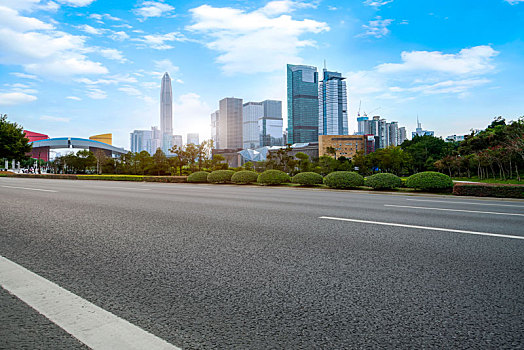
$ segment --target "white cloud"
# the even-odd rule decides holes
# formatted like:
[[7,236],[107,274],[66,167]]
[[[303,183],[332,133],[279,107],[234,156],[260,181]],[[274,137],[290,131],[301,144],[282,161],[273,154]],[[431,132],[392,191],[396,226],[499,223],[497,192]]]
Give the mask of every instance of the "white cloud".
[[12,72],[11,75],[21,78],[28,79],[36,80],[40,80],[36,75],[32,75],[24,73],[16,72]]
[[102,35],[105,31],[104,29],[96,28],[86,24],[83,25],[80,25],[75,27],[89,34],[96,35]]
[[70,122],[71,119],[70,118],[60,117],[45,115],[40,117],[40,120],[48,121],[53,122],[62,122],[66,123]]
[[106,19],[114,21],[121,21],[121,19],[116,17],[114,17],[109,14],[95,14],[97,13],[89,15],[89,18],[97,20],[99,23],[103,23],[102,20],[102,19]]
[[0,93],[0,105],[5,106],[15,105],[22,104],[30,102],[37,100],[37,97],[35,96],[20,92],[9,92],[7,93]]
[[137,79],[133,77],[132,77],[128,74],[124,74],[126,75],[117,75],[109,76],[105,78],[94,80],[92,80],[88,78],[81,78],[74,80],[77,82],[92,86],[99,85],[114,85],[124,83],[136,83]]
[[362,25],[362,28],[365,29],[365,32],[357,36],[363,37],[368,36],[372,36],[376,38],[381,38],[389,34],[390,30],[387,27],[395,20],[391,19],[382,19],[379,15],[373,20],[369,21],[368,25]]
[[106,92],[100,89],[96,88],[89,88],[86,92],[87,96],[91,98],[92,99],[103,99],[107,98],[107,96]]
[[80,97],[74,96],[68,96],[65,98],[77,101],[81,101],[82,99]]
[[455,54],[446,54],[436,51],[431,52],[421,51],[403,52],[401,56],[403,63],[387,63],[379,65],[368,71],[351,72],[347,75],[348,89],[355,99],[360,96],[371,95],[377,98],[398,99],[409,99],[421,95],[449,94],[463,96],[471,89],[490,83],[489,79],[483,76],[495,70],[492,60],[499,53],[488,46],[479,46],[463,49]]
[[166,15],[170,15],[175,8],[172,6],[163,2],[157,1],[143,1],[139,6],[132,11],[138,16],[141,17],[139,20],[143,21],[148,18],[155,17],[161,17]]
[[174,47],[167,42],[175,42],[173,41],[182,42],[188,40],[184,35],[178,32],[173,32],[165,34],[155,34],[145,35],[140,38],[136,38],[131,40],[143,43],[138,46],[141,47],[148,47],[159,50],[164,50],[173,48]]
[[110,38],[116,41],[123,41],[129,38],[129,36],[126,32],[122,31],[117,31],[115,32],[111,32],[113,33],[109,35]]
[[113,60],[119,61],[120,63],[124,63],[128,61],[122,54],[122,52],[116,49],[100,49],[100,54],[104,57]]
[[316,8],[315,4],[308,3],[296,1],[286,0],[277,0],[275,1],[270,1],[262,8],[259,11],[269,16],[274,16],[282,14],[291,12],[297,9],[304,8]]
[[493,69],[492,59],[499,53],[489,46],[484,45],[465,49],[456,54],[444,54],[438,51],[422,51],[402,52],[401,56],[403,63],[390,63],[379,65],[377,68],[378,72],[387,73],[430,70],[455,74],[461,74],[482,73]]
[[503,1],[510,3],[508,4],[515,5],[521,3],[523,3],[524,1],[524,0],[505,0]]
[[163,76],[164,71],[165,72],[169,72],[171,74],[173,74],[179,71],[179,67],[174,65],[169,59],[162,59],[164,60],[160,60],[154,61],[155,66],[156,70],[160,71]]
[[363,2],[365,3],[363,4],[374,7],[377,9],[389,3],[393,2],[393,0],[367,0]]
[[10,0],[0,0],[0,6],[5,6],[11,8],[15,10],[30,10],[35,7],[40,3],[40,0],[14,0],[16,1]]
[[33,18],[21,16],[15,10],[1,8],[3,17],[0,23],[0,64],[9,64],[22,65],[27,72],[50,76],[63,76],[79,74],[100,74],[107,73],[107,69],[102,64],[89,60],[85,54],[91,50],[85,43],[85,37],[72,35],[64,32],[55,30],[52,25]]
[[57,2],[68,6],[77,7],[82,7],[90,5],[91,3],[95,1],[96,0],[56,0]]
[[131,25],[123,23],[124,24],[112,25],[112,27],[117,28],[123,28],[132,29],[133,27]]
[[251,12],[228,7],[220,8],[204,5],[190,10],[194,23],[186,28],[191,31],[204,34],[211,40],[205,46],[220,53],[216,61],[222,65],[223,71],[229,74],[237,72],[268,72],[282,69],[288,62],[301,63],[302,59],[298,55],[301,48],[316,45],[313,40],[300,40],[303,35],[311,33],[317,34],[331,29],[326,23],[309,19],[295,20],[290,15],[281,13],[283,11],[292,12],[292,6],[299,6],[297,2],[285,1],[284,3],[272,1],[262,8]]
[[131,96],[140,96],[142,95],[141,91],[134,87],[128,86],[124,86],[117,89]]

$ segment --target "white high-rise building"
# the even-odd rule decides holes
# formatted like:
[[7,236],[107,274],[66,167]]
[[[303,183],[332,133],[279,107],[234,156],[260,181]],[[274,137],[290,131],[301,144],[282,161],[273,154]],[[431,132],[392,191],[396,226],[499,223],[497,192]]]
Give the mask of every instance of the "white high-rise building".
[[211,139],[213,142],[213,148],[218,149],[220,148],[218,142],[218,132],[219,114],[220,114],[218,110],[211,114]]
[[187,136],[187,142],[185,143],[190,144],[199,145],[199,134],[197,133],[188,133]]
[[220,107],[219,111],[218,136],[218,144],[221,149],[229,149],[242,148],[243,144],[243,100],[236,98],[224,98],[218,102]]
[[130,134],[131,148],[131,152],[138,153],[145,151],[150,152],[151,148],[152,132],[151,130],[135,130]]
[[172,105],[173,101],[172,94],[171,78],[167,72],[162,76],[160,99],[160,126],[162,145],[162,150],[167,154],[169,150],[172,146],[173,124],[173,116]]
[[183,145],[183,140],[182,135],[173,135],[172,140],[172,142],[173,146],[182,147]]

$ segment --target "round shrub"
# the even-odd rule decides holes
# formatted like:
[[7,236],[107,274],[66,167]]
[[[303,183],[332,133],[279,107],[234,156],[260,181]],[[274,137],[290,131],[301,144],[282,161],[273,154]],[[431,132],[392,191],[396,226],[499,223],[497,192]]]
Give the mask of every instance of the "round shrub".
[[209,174],[209,172],[203,171],[199,171],[189,175],[187,178],[187,182],[198,183],[206,183],[207,181],[207,177]]
[[293,184],[294,183],[306,186],[311,186],[324,183],[323,182],[323,178],[320,174],[313,172],[304,172],[296,174],[291,180]]
[[258,176],[257,181],[259,184],[272,185],[277,185],[288,182],[291,180],[288,174],[282,171],[278,170],[267,170]]
[[247,184],[251,183],[256,182],[258,178],[258,174],[257,173],[253,171],[244,170],[242,171],[235,172],[231,178],[231,182],[235,183],[236,184]]
[[324,184],[331,188],[342,189],[346,189],[361,186],[364,184],[364,178],[359,174],[355,172],[343,171],[338,171],[328,174],[324,179]]
[[230,182],[232,177],[235,172],[232,170],[218,170],[211,172],[207,177],[207,181],[211,183],[226,183]]
[[453,182],[449,176],[438,172],[433,172],[430,171],[426,172],[421,172],[413,175],[408,178],[406,182],[406,187],[424,190],[424,191],[435,192],[443,191],[451,189],[453,186]]
[[402,186],[402,182],[400,178],[394,174],[386,173],[380,173],[372,175],[366,178],[365,184],[377,190],[388,189],[392,189],[397,188]]

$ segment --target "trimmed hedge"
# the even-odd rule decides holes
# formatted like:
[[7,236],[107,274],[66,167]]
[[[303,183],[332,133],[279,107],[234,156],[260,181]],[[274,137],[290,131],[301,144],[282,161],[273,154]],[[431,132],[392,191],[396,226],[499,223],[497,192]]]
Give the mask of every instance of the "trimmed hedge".
[[258,176],[257,181],[259,184],[270,185],[279,185],[285,183],[287,183],[291,181],[291,179],[288,174],[282,171],[278,170],[266,170]]
[[218,170],[211,172],[207,177],[207,181],[211,183],[227,183],[231,182],[232,177],[235,172],[232,170]]
[[376,190],[391,189],[398,188],[402,186],[402,182],[400,178],[394,174],[388,173],[378,173],[373,175],[366,178],[365,181],[365,185],[371,187]]
[[364,178],[359,174],[355,172],[345,171],[337,171],[328,174],[324,179],[324,184],[331,188],[342,189],[346,189],[353,188],[364,185]]
[[74,180],[78,179],[79,175],[73,174],[14,174],[12,175],[7,175],[9,176],[27,178],[37,178],[56,179],[61,179]]
[[183,183],[187,182],[187,176],[144,176],[144,181],[149,182],[153,182],[172,183]]
[[132,181],[139,182],[144,181],[144,176],[138,175],[77,175],[77,179],[82,180],[101,180],[122,181]]
[[292,177],[291,181],[294,183],[299,184],[305,186],[312,186],[323,183],[323,178],[320,174],[313,172],[301,172],[303,173],[299,173]]
[[498,184],[494,184],[474,183],[476,184],[468,183],[456,183],[453,188],[453,194],[459,196],[468,196],[491,197],[514,198],[524,198],[524,185]]
[[196,183],[207,183],[207,176],[211,173],[204,171],[200,171],[190,174],[187,178],[187,182]]
[[412,175],[407,179],[406,184],[407,188],[413,188],[431,192],[438,192],[448,190],[453,187],[453,182],[451,178],[447,175],[437,172],[428,171],[426,172],[422,172]]
[[256,182],[258,178],[258,174],[257,173],[253,171],[244,170],[242,171],[235,172],[231,178],[231,182],[235,183],[236,184],[248,184]]

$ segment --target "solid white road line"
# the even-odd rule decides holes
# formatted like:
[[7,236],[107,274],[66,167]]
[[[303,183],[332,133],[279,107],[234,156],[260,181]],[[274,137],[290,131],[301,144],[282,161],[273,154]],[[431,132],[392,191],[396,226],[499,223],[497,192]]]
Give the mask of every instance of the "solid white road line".
[[414,199],[405,199],[409,201],[431,202],[441,203],[454,204],[478,205],[491,206],[502,206],[509,207],[524,208],[524,205],[498,204],[500,203],[489,203],[469,202],[463,202],[451,200],[434,200]]
[[10,186],[2,185],[1,187],[7,188],[20,189],[36,191],[49,192],[57,192],[59,191],[43,189],[33,188],[20,187],[14,186]]
[[334,220],[360,223],[381,225],[388,226],[402,227],[420,229],[438,231],[451,232],[468,234],[475,235],[487,236],[505,238],[524,240],[524,236],[517,236],[491,233],[470,231],[453,229],[431,227],[412,225],[394,223],[382,222],[370,221],[354,219],[331,217],[322,216],[318,218],[323,219]]
[[469,213],[490,214],[497,215],[518,216],[524,216],[524,214],[514,213],[504,213],[498,212],[480,211],[469,210],[457,209],[441,208],[427,207],[406,206],[398,205],[392,205],[386,204],[383,206],[390,207],[404,208],[417,209],[428,210],[443,211],[464,212]]
[[178,348],[148,332],[68,291],[48,280],[5,258],[0,255],[0,283],[2,287],[20,299],[86,345],[93,349],[146,349],[150,350],[163,349],[178,350]]

